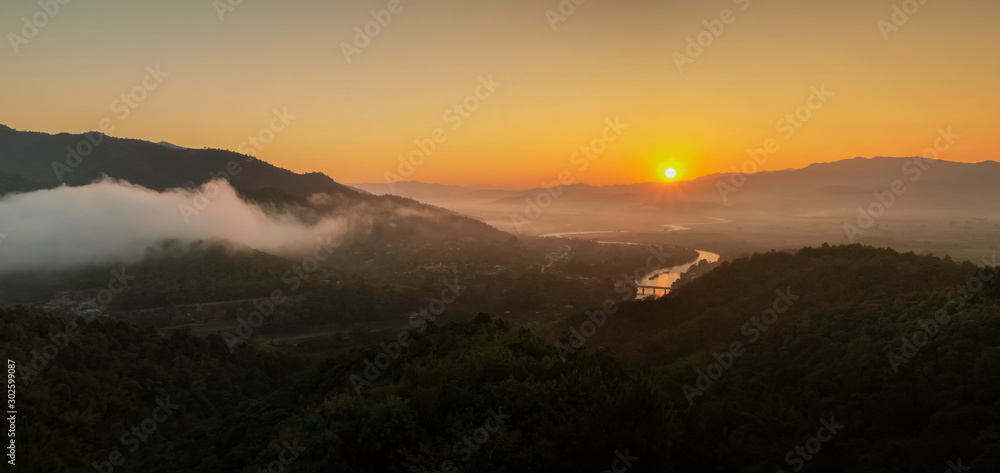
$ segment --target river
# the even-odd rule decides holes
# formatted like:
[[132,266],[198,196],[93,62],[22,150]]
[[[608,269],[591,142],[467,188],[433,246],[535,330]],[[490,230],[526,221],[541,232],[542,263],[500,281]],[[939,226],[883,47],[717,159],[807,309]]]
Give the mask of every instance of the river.
[[[715,253],[696,249],[698,255],[696,259],[688,263],[667,268],[658,269],[649,274],[642,279],[634,281],[635,285],[640,286],[663,288],[655,290],[655,293],[665,295],[669,293],[672,286],[680,277],[698,263],[704,260],[713,263],[719,261],[720,255]],[[632,233],[627,231],[583,231],[579,232],[552,233],[540,236],[542,237],[567,238],[580,235]],[[730,223],[734,221],[714,218],[715,222],[690,223],[682,225],[703,225],[725,223]],[[636,296],[637,300],[653,297],[654,291],[646,289],[645,295],[640,288]],[[679,225],[664,225],[672,228],[667,231],[678,231],[687,230],[691,228]],[[596,243],[613,244],[639,245],[636,243],[613,241],[595,241]]]
[[[685,264],[656,270],[640,280],[635,281],[636,286],[642,286],[664,288],[666,291],[656,290],[657,294],[665,294],[669,293],[671,287],[679,278],[696,264],[703,260],[712,263],[716,262],[720,259],[720,255],[707,251],[697,250],[698,256],[695,260]],[[653,296],[653,291],[647,289],[645,295],[640,288],[635,299],[645,299]]]

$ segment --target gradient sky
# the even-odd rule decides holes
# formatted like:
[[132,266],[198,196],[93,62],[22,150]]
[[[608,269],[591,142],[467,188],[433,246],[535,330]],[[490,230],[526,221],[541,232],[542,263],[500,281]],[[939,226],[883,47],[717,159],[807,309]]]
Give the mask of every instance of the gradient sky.
[[[35,0],[6,0],[0,4],[0,29],[7,42],[0,50],[1,122],[20,130],[80,132],[97,129],[101,119],[112,119],[115,136],[168,141],[182,146],[237,149],[245,139],[270,123],[275,107],[297,116],[256,156],[296,172],[321,171],[342,182],[384,182],[386,172],[398,173],[399,158],[441,126],[448,139],[407,179],[454,184],[486,184],[534,187],[569,169],[576,181],[605,184],[658,180],[665,166],[678,167],[683,179],[728,170],[746,161],[746,151],[773,137],[782,146],[763,167],[772,170],[856,157],[919,155],[934,142],[938,127],[950,127],[962,137],[943,159],[974,162],[1000,158],[1000,33],[996,26],[1000,5],[994,0],[929,0],[886,40],[876,23],[889,19],[898,0],[750,0],[745,12],[735,0],[661,1],[587,0],[553,30],[545,13],[559,8],[560,0],[507,0],[500,2],[441,0],[402,0],[402,10],[349,64],[341,50],[388,0],[245,0],[220,20],[212,0],[71,0],[15,54],[8,33],[21,33],[22,17],[41,11]],[[673,57],[726,8],[733,10],[735,21],[681,73]],[[629,127],[585,171],[569,160],[575,150],[602,135],[606,119],[618,117]],[[456,130],[442,113],[475,92],[480,77],[491,76],[502,85]],[[807,103],[811,87],[823,85],[834,94],[791,138],[776,129],[776,122]],[[147,66],[158,66],[170,76],[123,120],[113,101],[142,83]]]

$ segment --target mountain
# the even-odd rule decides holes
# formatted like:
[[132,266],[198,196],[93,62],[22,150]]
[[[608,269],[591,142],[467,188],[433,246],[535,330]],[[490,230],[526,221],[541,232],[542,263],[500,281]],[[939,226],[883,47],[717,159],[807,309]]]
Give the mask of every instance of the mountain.
[[[664,297],[653,301],[624,302],[587,310],[560,325],[566,331],[547,337],[484,313],[465,323],[386,328],[373,340],[352,332],[311,348],[284,344],[240,345],[229,351],[222,335],[195,336],[186,328],[156,333],[125,320],[50,318],[21,307],[0,310],[0,347],[18,366],[20,457],[38,471],[111,471],[112,458],[131,471],[260,471],[286,457],[298,471],[377,472],[450,471],[565,472],[625,470],[618,458],[631,458],[630,472],[753,472],[802,470],[823,473],[941,472],[951,464],[986,472],[1000,469],[1000,305],[1000,269],[856,245],[759,254],[734,260]],[[142,446],[126,456],[112,456],[115,448],[139,442],[127,432],[159,404],[177,406]]]
[[424,183],[417,181],[401,181],[390,184],[384,183],[368,183],[352,184],[353,187],[375,195],[384,195],[389,194],[403,196],[438,205],[446,205],[454,203],[473,202],[488,202],[507,197],[519,191],[519,189],[487,186],[464,186]]
[[[296,174],[253,157],[229,151],[212,149],[188,149],[133,139],[115,138],[96,132],[83,134],[23,132],[4,127],[0,131],[0,171],[24,178],[50,188],[63,184],[74,186],[90,184],[105,175],[158,191],[181,187],[195,187],[212,180],[213,176],[226,175],[238,190],[249,191],[272,188],[296,197],[305,197],[317,193],[325,193],[349,200],[361,200],[360,194],[320,173]],[[10,192],[1,187],[0,192]]]
[[[900,206],[930,210],[945,208],[978,208],[989,206],[1000,194],[1000,187],[995,184],[1000,176],[1000,163],[993,161],[974,163],[963,163],[917,158],[898,158],[879,157],[870,159],[858,158],[828,163],[813,164],[801,169],[759,173],[748,176],[746,184],[730,195],[734,205],[750,205],[760,203],[784,208],[807,207],[818,209],[838,206],[853,207],[873,200],[873,193],[890,191],[894,181],[900,181],[906,189],[897,201]],[[734,181],[734,175],[722,175],[717,178],[703,178],[696,181],[703,185]]]
[[794,251],[759,254],[725,263],[708,274],[658,300],[624,305],[595,333],[583,330],[595,317],[581,314],[564,324],[564,343],[579,347],[580,333],[591,333],[584,341],[587,350],[606,347],[633,366],[651,370],[672,398],[686,433],[675,444],[675,471],[792,471],[786,454],[814,434],[826,418],[844,426],[808,466],[808,471],[942,471],[947,462],[959,458],[993,472],[1000,466],[1000,411],[995,398],[987,395],[1000,387],[1000,270],[994,257],[983,266],[865,246],[825,246]]
[[[1000,162],[961,163],[927,159],[877,157],[813,164],[804,168],[742,174],[715,174],[684,181],[594,186],[578,183],[552,188],[479,190],[465,187],[424,184],[414,182],[396,183],[392,188],[396,194],[418,196],[423,200],[482,220],[511,233],[534,235],[594,232],[593,239],[605,238],[595,232],[628,231],[655,234],[669,233],[672,243],[731,254],[765,251],[774,248],[797,248],[822,242],[866,244],[977,259],[995,253],[1000,231]],[[387,192],[388,185],[360,186],[375,194]]]
[[[48,271],[27,271],[0,275],[0,305],[37,303],[55,300],[59,295],[78,291],[81,295],[78,299],[96,298],[100,289],[107,288],[109,274],[143,275],[140,279],[130,281],[129,289],[108,302],[109,307],[116,310],[165,306],[184,303],[252,298],[267,294],[275,285],[276,275],[282,274],[292,264],[290,260],[247,248],[234,248],[232,242],[206,241],[187,243],[171,240],[147,249],[143,258],[125,267],[121,265],[96,265],[58,272]],[[49,311],[74,313],[74,310],[57,310],[50,305]],[[73,309],[79,306],[62,304]]]
[[873,193],[889,191],[893,182],[899,179],[907,188],[908,197],[899,200],[901,204],[911,207],[925,206],[976,207],[989,206],[1000,194],[1000,163],[992,161],[971,164],[928,159],[876,157],[847,159],[835,162],[813,164],[801,169],[761,172],[744,175],[731,173],[713,174],[686,181],[660,182],[597,186],[576,183],[563,186],[550,193],[546,188],[522,189],[477,189],[472,187],[429,184],[412,181],[383,184],[358,184],[354,186],[375,194],[393,194],[415,198],[438,205],[468,201],[499,207],[524,205],[524,201],[543,193],[558,194],[552,206],[569,207],[579,205],[624,208],[642,207],[647,209],[680,202],[694,202],[719,205],[720,210],[750,210],[763,206],[773,209],[854,207],[873,198]]
[[[298,174],[253,157],[226,150],[181,148],[170,144],[112,137],[96,132],[82,134],[26,132],[0,125],[0,195],[52,188],[62,185],[79,186],[90,184],[106,176],[158,191],[174,188],[195,188],[215,178],[226,178],[245,199],[262,204],[303,207],[319,214],[337,213],[351,209],[361,211],[375,218],[374,226],[386,240],[414,239],[453,240],[468,238],[486,241],[503,241],[511,236],[482,223],[447,210],[397,196],[374,196],[339,183],[322,173]],[[322,198],[311,198],[318,194],[324,194]]]
[[0,171],[0,195],[11,192],[20,193],[30,192],[46,188],[43,185],[25,178],[19,175]]
[[164,146],[171,149],[186,149],[186,148],[176,145],[166,141],[162,141],[158,143],[156,143],[162,146]]

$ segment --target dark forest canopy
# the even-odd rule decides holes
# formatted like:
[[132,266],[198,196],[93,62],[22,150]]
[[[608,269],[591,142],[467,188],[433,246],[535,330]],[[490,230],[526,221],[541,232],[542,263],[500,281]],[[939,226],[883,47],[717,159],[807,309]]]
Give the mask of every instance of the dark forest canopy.
[[[124,464],[113,471],[257,471],[280,459],[292,459],[286,471],[402,472],[431,471],[605,471],[617,460],[636,457],[628,471],[716,472],[796,471],[833,472],[941,472],[957,461],[980,472],[1000,467],[1000,279],[995,268],[881,249],[827,246],[786,253],[761,254],[727,263],[660,300],[624,304],[581,346],[569,331],[550,340],[483,314],[470,322],[414,329],[384,337],[385,341],[331,356],[279,345],[229,347],[220,336],[196,337],[183,330],[160,334],[123,321],[53,318],[21,308],[0,310],[0,349],[29,370],[38,354],[55,352],[18,392],[20,453],[24,471],[87,471],[121,451]],[[143,441],[126,433],[166,403],[179,406]],[[584,313],[564,324],[576,331],[589,319]],[[577,345],[567,356],[562,347]]]

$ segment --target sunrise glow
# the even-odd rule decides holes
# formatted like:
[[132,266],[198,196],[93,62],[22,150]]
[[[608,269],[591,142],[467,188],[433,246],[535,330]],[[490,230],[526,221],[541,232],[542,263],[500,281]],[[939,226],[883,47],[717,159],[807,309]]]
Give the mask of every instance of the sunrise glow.
[[[776,170],[857,157],[918,155],[935,141],[937,127],[950,126],[963,137],[947,159],[974,163],[1000,155],[1000,143],[992,132],[1000,104],[1000,67],[988,52],[1000,49],[988,1],[929,4],[898,30],[880,31],[879,22],[892,16],[891,2],[852,0],[804,5],[792,0],[765,2],[588,2],[552,27],[544,12],[554,6],[519,0],[481,9],[456,1],[401,3],[403,10],[372,38],[354,38],[373,18],[366,2],[245,2],[235,9],[216,11],[212,2],[158,3],[137,20],[133,1],[115,0],[89,5],[83,13],[62,15],[28,43],[0,49],[0,59],[10,67],[0,81],[10,91],[4,104],[6,126],[53,133],[97,130],[106,121],[109,134],[198,148],[244,149],[274,164],[299,172],[323,172],[343,183],[383,182],[392,174],[407,180],[452,184],[471,183],[532,187],[557,178],[561,170],[582,168],[571,161],[573,153],[601,138],[608,120],[623,125],[574,179],[596,185],[664,179],[656,161],[661,150],[679,151],[686,161],[678,174],[684,179],[733,170],[770,139],[778,145],[761,170]],[[691,45],[688,38],[706,38],[704,22],[718,18],[724,7],[736,18],[709,46]],[[11,2],[3,6],[6,30],[19,31],[20,18],[36,13],[36,2]],[[165,75],[155,89],[123,100],[157,66]],[[430,141],[436,146],[412,172],[399,161]],[[273,133],[267,130],[276,109],[294,116],[282,130]],[[94,30],[95,17],[108,24],[143,25],[143,34],[135,34],[135,27]],[[79,51],[101,51],[100,61],[82,57]],[[59,82],[71,69],[72,87]],[[877,80],[863,72],[878,67]]]

